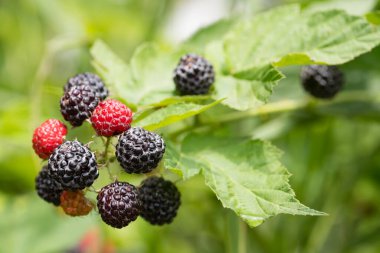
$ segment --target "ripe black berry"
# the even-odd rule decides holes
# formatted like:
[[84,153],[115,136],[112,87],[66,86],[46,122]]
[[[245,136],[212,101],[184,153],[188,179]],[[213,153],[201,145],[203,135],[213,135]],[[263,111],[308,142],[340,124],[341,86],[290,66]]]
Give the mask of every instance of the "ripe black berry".
[[35,186],[37,193],[41,198],[50,203],[52,203],[57,206],[60,205],[60,196],[63,190],[60,184],[57,182],[52,178],[51,177],[48,172],[47,165],[46,167],[45,165],[39,173],[35,180]]
[[205,59],[201,57],[194,54],[187,54],[182,57],[174,71],[173,79],[176,85],[177,91],[182,95],[194,95],[207,94],[211,85],[213,84],[215,77],[213,66]]
[[78,141],[67,141],[56,149],[50,157],[48,163],[48,167],[50,176],[62,185],[63,189],[72,191],[91,186],[98,177],[98,172],[96,160],[94,154],[90,151],[88,147],[84,146]]
[[99,212],[103,221],[109,225],[116,228],[121,228],[127,226],[131,222],[137,219],[140,213],[141,209],[141,203],[138,197],[138,191],[135,186],[125,182],[114,182],[102,188],[97,197],[97,204]]
[[95,108],[99,104],[99,99],[96,95],[95,91],[91,87],[87,85],[82,85],[80,86],[74,86],[70,88],[67,92],[65,92],[60,102],[61,112],[65,120],[69,121],[72,126],[78,126],[82,125],[83,121],[90,117]]
[[87,73],[81,73],[69,79],[64,87],[64,91],[67,92],[69,91],[71,87],[76,86],[87,85],[94,89],[96,93],[96,96],[101,100],[103,100],[108,96],[109,92],[107,88],[105,87],[104,83],[100,78],[100,77],[95,74],[86,72]]
[[343,85],[344,81],[344,77],[342,72],[336,66],[316,65],[309,65],[311,66],[306,66],[302,69],[301,74],[301,79],[304,89],[308,92],[313,96],[317,98],[326,99],[333,98],[341,89]]
[[177,211],[180,205],[180,193],[175,185],[171,182],[158,177],[150,177],[142,182],[142,184],[139,188],[139,196],[141,200],[142,204],[142,208],[141,215],[147,221],[154,225],[162,225],[166,223],[168,224],[172,222],[177,213]]
[[155,133],[146,130],[138,127],[136,128],[131,128],[122,134],[119,138],[118,142],[116,146],[116,155],[117,159],[126,172],[131,173],[147,173],[151,171],[156,168],[162,157],[165,151],[165,144],[161,136]]

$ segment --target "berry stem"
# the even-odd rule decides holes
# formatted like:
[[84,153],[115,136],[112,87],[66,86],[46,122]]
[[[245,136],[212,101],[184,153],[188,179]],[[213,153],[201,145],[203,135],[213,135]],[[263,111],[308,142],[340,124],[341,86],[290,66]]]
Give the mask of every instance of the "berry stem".
[[239,219],[239,227],[238,244],[238,253],[246,253],[247,251],[247,226],[244,221],[243,221]]
[[270,114],[290,112],[304,109],[309,108],[322,108],[327,107],[332,105],[336,105],[344,103],[355,102],[369,102],[378,103],[380,99],[380,94],[371,94],[367,92],[357,91],[346,91],[348,92],[343,92],[333,100],[323,101],[311,99],[293,100],[283,100],[266,104],[258,108],[253,109],[245,111],[238,111],[226,114],[216,120],[208,120],[204,117],[200,123],[204,125],[217,124],[225,122],[233,121],[250,117],[265,116]]
[[103,161],[104,159],[105,163],[108,163],[107,159],[108,157],[108,150],[110,145],[111,139],[111,137],[107,137],[105,145],[105,149],[103,155]]
[[111,137],[107,137],[106,140],[105,145],[105,149],[103,153],[103,155],[102,157],[105,164],[105,168],[106,168],[110,179],[111,179],[112,182],[115,181],[115,177],[112,174],[109,168],[108,153],[109,148],[111,141]]

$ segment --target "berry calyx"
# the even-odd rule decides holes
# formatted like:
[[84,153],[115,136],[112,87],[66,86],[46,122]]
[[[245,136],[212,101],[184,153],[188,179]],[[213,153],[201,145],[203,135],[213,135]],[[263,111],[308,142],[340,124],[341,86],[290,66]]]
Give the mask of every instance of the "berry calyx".
[[99,103],[92,114],[91,118],[91,122],[93,127],[96,131],[98,135],[108,137],[120,134],[125,131],[129,129],[132,121],[132,112],[127,106],[120,102],[116,100],[112,99],[108,99]]
[[35,152],[39,157],[43,159],[47,159],[58,146],[62,144],[66,136],[67,132],[67,128],[65,124],[60,121],[56,119],[48,119],[35,129],[33,136],[32,142],[33,144],[33,148]]
[[44,200],[57,206],[60,205],[60,196],[63,190],[60,184],[57,182],[49,175],[47,166],[44,166],[41,170],[37,176],[35,180],[35,187],[38,195]]
[[145,220],[154,225],[160,225],[167,224],[171,223],[176,216],[177,215],[177,211],[181,203],[180,198],[180,193],[175,185],[170,181],[168,181],[160,177],[153,176],[144,180],[139,188],[139,196],[142,203],[142,209],[140,214]]
[[108,96],[109,92],[107,88],[105,87],[104,83],[101,79],[100,77],[95,74],[87,72],[83,73],[81,73],[74,76],[69,79],[64,87],[64,91],[67,92],[74,86],[88,85],[89,86],[94,89],[99,100],[103,100]]
[[50,176],[62,185],[63,189],[75,191],[79,189],[83,189],[92,185],[99,175],[95,155],[91,152],[89,148],[76,141],[66,141],[55,150],[48,160],[48,167]]
[[214,82],[215,78],[215,74],[212,65],[205,59],[195,54],[187,54],[182,56],[176,68],[174,69],[173,80],[176,86],[177,91],[182,95],[196,95],[207,94],[211,86]]
[[344,82],[344,78],[343,74],[338,67],[334,66],[318,65],[310,65],[302,68],[301,73],[301,78],[302,84],[304,88],[308,93],[317,98],[323,99],[327,99],[332,98],[340,91],[342,87]]
[[116,146],[116,157],[120,164],[123,169],[128,173],[147,173],[151,171],[156,168],[158,164],[161,160],[165,151],[165,145],[164,141],[161,136],[155,133],[151,132],[139,127],[133,127],[128,130],[121,135]]
[[102,188],[97,197],[97,206],[102,219],[105,223],[115,228],[121,228],[127,226],[131,222],[137,219],[140,213],[141,209],[141,203],[138,197],[138,191],[136,187],[128,183],[124,182],[114,182]]
[[93,208],[94,206],[85,196],[83,192],[84,191],[63,191],[60,197],[60,205],[65,213],[68,215],[73,216],[84,216],[88,214]]
[[99,99],[96,95],[96,93],[90,86],[86,85],[79,86],[73,86],[66,92],[64,94],[60,101],[61,112],[65,120],[67,120],[73,127],[82,125],[83,121],[89,118],[97,105],[99,104]]

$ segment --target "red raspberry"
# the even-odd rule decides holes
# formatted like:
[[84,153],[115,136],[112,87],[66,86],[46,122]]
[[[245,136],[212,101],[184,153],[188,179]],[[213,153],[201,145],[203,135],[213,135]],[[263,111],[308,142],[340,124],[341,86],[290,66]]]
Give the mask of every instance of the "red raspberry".
[[74,191],[76,192],[68,191],[63,191],[60,197],[60,205],[65,213],[68,215],[73,216],[82,216],[86,215],[93,209],[94,205],[93,203],[92,203],[87,199],[82,191]]
[[132,121],[132,111],[127,106],[120,102],[112,99],[109,99],[99,103],[95,109],[91,117],[92,126],[96,131],[98,135],[105,136],[107,137],[117,135],[129,129]]
[[67,133],[67,126],[60,121],[56,119],[48,119],[35,129],[33,136],[32,143],[33,141],[33,147],[36,153],[39,157],[43,159],[47,159],[53,152],[58,146],[62,144],[64,140]]

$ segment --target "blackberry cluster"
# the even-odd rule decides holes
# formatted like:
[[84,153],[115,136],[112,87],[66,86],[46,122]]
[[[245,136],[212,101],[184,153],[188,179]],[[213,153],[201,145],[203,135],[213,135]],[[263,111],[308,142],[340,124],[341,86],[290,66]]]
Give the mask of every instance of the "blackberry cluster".
[[[75,127],[81,126],[84,121],[89,119],[98,136],[107,137],[106,146],[101,156],[105,166],[112,162],[112,158],[107,159],[109,147],[113,136],[119,135],[115,150],[115,156],[121,167],[128,173],[148,173],[157,167],[165,152],[165,143],[162,136],[139,127],[131,127],[133,112],[128,107],[119,101],[112,99],[106,99],[109,93],[103,82],[97,75],[90,73],[81,73],[69,79],[64,88],[64,93],[60,101],[60,110],[65,120]],[[58,120],[50,119],[43,123],[35,130],[33,138],[33,147],[38,155],[43,159],[48,159],[48,164],[40,172],[36,178],[36,191],[41,198],[56,205],[60,205],[65,213],[71,216],[87,215],[95,206],[86,198],[84,189],[91,186],[99,175],[97,162],[94,154],[89,148],[78,141],[65,141],[67,132],[66,126]],[[103,187],[97,194],[97,207],[103,221],[112,227],[119,228],[125,227],[141,215],[145,220],[155,225],[161,225],[171,223],[177,214],[180,203],[180,193],[173,183],[158,177],[152,177],[143,181],[139,188],[125,182],[116,181]],[[174,79],[177,89],[181,95],[187,95],[206,94],[214,81],[214,73],[212,65],[203,58],[192,53],[182,57],[180,62],[174,72]]]
[[128,173],[147,173],[151,171],[156,168],[158,164],[161,160],[165,151],[165,145],[164,141],[161,136],[157,134],[138,127],[133,127],[128,130],[121,135],[116,146],[116,157],[120,164],[123,169]]
[[313,96],[317,98],[325,99],[329,99],[334,97],[341,89],[343,85],[344,81],[344,77],[342,73],[337,66],[315,65],[310,65],[302,68],[301,74],[301,78],[302,84],[305,90]]
[[94,155],[88,148],[77,141],[66,141],[53,152],[48,161],[49,175],[55,180],[62,185],[65,190],[76,190],[91,186],[98,177],[98,170],[96,160]]
[[166,223],[168,224],[171,223],[177,214],[177,211],[180,205],[180,193],[175,185],[171,182],[159,177],[150,177],[142,182],[141,186],[139,188],[139,196],[142,203],[142,207],[141,216],[150,223],[154,225],[162,225]]
[[140,200],[138,196],[138,191],[136,187],[128,183],[124,182],[114,182],[102,188],[97,197],[97,204],[99,212],[103,221],[109,225],[115,228],[121,228],[127,226],[131,222],[137,219],[140,213],[141,209],[141,204]]
[[182,95],[196,95],[207,94],[211,86],[214,82],[215,78],[215,74],[212,65],[205,59],[197,55],[193,54],[189,54],[182,56],[177,66],[174,70],[173,79],[176,86],[177,91]]
[[93,89],[94,89],[99,100],[103,100],[108,96],[109,92],[107,88],[105,86],[103,82],[100,77],[95,74],[86,72],[87,73],[81,73],[69,79],[64,87],[64,91],[67,92],[73,87],[76,86],[83,86],[81,85],[89,86]]
[[57,206],[60,205],[60,196],[63,190],[60,184],[53,179],[49,174],[47,166],[44,166],[39,173],[35,180],[35,187],[38,195],[44,200]]
[[61,112],[65,120],[69,121],[73,127],[82,125],[83,121],[89,118],[97,105],[99,104],[99,99],[96,95],[96,93],[90,86],[86,85],[82,85],[80,86],[75,86],[71,87],[68,91],[64,93],[63,97],[61,99],[60,104]]

